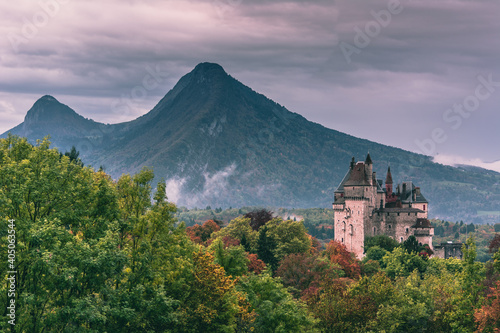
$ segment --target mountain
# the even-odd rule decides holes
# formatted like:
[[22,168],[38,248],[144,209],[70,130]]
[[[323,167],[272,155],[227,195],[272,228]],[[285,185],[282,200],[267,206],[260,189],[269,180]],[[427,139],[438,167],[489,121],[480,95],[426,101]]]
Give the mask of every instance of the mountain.
[[85,163],[102,167],[115,178],[124,173],[135,173],[145,166],[153,168],[157,177],[167,180],[167,195],[180,205],[203,207],[258,205],[292,207],[330,207],[333,200],[333,193],[347,171],[352,155],[362,161],[369,151],[379,178],[384,179],[389,162],[394,181],[413,180],[430,202],[430,216],[475,223],[498,221],[500,202],[500,174],[483,169],[457,168],[433,163],[430,157],[413,153],[351,136],[313,123],[247,87],[226,73],[220,65],[202,62],[180,80],[150,112],[130,122],[111,125],[104,125],[82,117],[50,96],[44,96],[30,109],[23,123],[10,131],[28,138],[32,141],[50,133],[56,147],[77,147]]
[[68,150],[73,146],[78,145],[83,139],[91,137],[93,133],[101,132],[101,128],[105,128],[109,126],[87,119],[78,114],[71,108],[61,103],[51,96],[45,95],[35,102],[31,109],[27,113],[24,119],[23,123],[4,133],[1,137],[5,137],[8,132],[17,135],[29,138],[34,144],[37,139],[41,139],[50,134],[53,145],[63,150]]

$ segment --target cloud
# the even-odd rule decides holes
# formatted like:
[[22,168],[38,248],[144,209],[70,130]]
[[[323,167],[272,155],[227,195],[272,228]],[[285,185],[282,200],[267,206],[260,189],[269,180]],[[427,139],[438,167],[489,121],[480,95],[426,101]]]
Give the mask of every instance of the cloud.
[[186,181],[186,180],[187,179],[183,178],[174,177],[166,181],[166,193],[169,201],[178,204],[182,198],[182,188]]
[[[44,94],[52,95],[84,116],[103,122],[115,123],[133,119],[151,109],[179,78],[204,60],[220,63],[232,76],[290,109],[326,126],[365,138],[410,150],[414,149],[414,140],[425,136],[442,123],[442,112],[474,90],[477,75],[492,75],[500,81],[500,74],[497,62],[500,44],[493,41],[498,40],[500,1],[440,0],[401,1],[404,8],[359,54],[353,54],[351,64],[347,63],[339,47],[340,42],[353,43],[357,27],[364,29],[367,23],[374,20],[372,12],[386,9],[389,1],[306,0],[154,0],[146,1],[20,0],[15,2],[3,1],[0,7],[0,99],[15,106],[16,116],[0,111],[0,134],[20,123],[30,106]],[[462,150],[471,159],[473,153],[484,159],[498,159],[496,144],[500,139],[499,131],[490,131],[490,138],[484,139],[484,129],[500,122],[497,106],[500,102],[498,91],[461,129],[460,138],[455,137],[440,147],[442,153],[454,154]],[[112,104],[142,83],[148,66],[160,65],[168,75],[160,84],[126,112],[117,113]],[[17,34],[25,39],[15,51],[8,37]],[[59,3],[53,15],[47,14],[42,4]],[[28,24],[36,24],[36,31],[26,38]],[[460,147],[464,141],[477,148],[473,151]],[[43,21],[44,11],[48,19]]]
[[235,172],[236,168],[236,164],[232,163],[232,164],[212,174],[207,172],[203,173],[204,180],[202,190],[189,190],[187,187],[189,183],[189,179],[175,176],[166,181],[166,191],[169,201],[173,202],[180,206],[195,207],[203,207],[208,204],[214,203],[218,206],[224,206],[224,202],[218,200],[226,200],[230,195],[230,188],[228,184],[229,179]]
[[439,154],[433,157],[433,161],[441,164],[453,166],[462,165],[467,165],[474,166],[486,169],[495,171],[500,173],[500,160],[492,162],[485,162],[478,158],[470,159],[464,158],[460,156],[452,155],[445,155]]

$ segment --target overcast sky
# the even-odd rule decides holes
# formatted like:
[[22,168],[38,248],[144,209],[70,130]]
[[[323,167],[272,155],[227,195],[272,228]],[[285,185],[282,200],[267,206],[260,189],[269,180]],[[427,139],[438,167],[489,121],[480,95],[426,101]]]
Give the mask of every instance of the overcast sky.
[[[288,0],[151,0],[147,1],[119,0],[21,0],[15,2],[1,1],[0,9],[0,134],[22,122],[27,111],[40,96],[50,94],[82,115],[100,122],[115,123],[133,119],[149,111],[173,86],[179,78],[200,62],[217,62],[235,78],[293,111],[327,127],[378,142],[435,156],[441,163],[470,163],[500,170],[500,164],[487,164],[500,160],[500,66],[500,1],[416,0],[344,0],[340,1]],[[143,82],[152,72],[157,80]]]

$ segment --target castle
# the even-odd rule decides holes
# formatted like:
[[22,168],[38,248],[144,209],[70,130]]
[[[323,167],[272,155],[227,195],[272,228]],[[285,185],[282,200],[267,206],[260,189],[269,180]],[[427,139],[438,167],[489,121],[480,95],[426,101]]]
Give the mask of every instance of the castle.
[[386,235],[400,242],[404,241],[411,235],[415,236],[418,242],[422,244],[427,244],[433,250],[432,241],[434,229],[427,218],[428,214],[428,202],[422,194],[419,187],[415,186],[412,181],[405,181],[393,188],[393,182],[390,167],[388,168],[384,187],[382,180],[378,180],[373,169],[373,164],[369,152],[365,161],[356,163],[353,156],[349,169],[334,194],[333,208],[334,212],[334,229],[335,239],[343,244],[359,258],[363,257],[365,236]]

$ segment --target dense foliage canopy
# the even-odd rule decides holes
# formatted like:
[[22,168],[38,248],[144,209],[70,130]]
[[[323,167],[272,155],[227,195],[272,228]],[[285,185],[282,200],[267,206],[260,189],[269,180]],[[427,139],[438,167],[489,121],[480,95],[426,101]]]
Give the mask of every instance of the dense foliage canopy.
[[[496,244],[491,245],[494,260],[486,265],[476,261],[476,247],[473,237],[463,246],[464,260],[430,258],[409,242],[401,245],[384,238],[369,240],[370,247],[362,261],[352,256],[342,244],[332,241],[324,249],[308,233],[302,222],[277,217],[255,220],[255,216],[240,216],[222,225],[213,220],[187,228],[175,218],[176,206],[167,200],[164,181],[152,186],[153,172],[149,169],[114,180],[104,173],[82,165],[76,152],[61,154],[45,140],[34,146],[22,138],[12,136],[0,140],[0,271],[4,282],[0,286],[0,330],[19,332],[404,332],[493,332],[500,329],[500,253]],[[10,295],[11,275],[15,275],[15,296]],[[15,318],[7,307],[13,299],[15,303]],[[10,243],[15,245],[15,260],[9,255]]]

